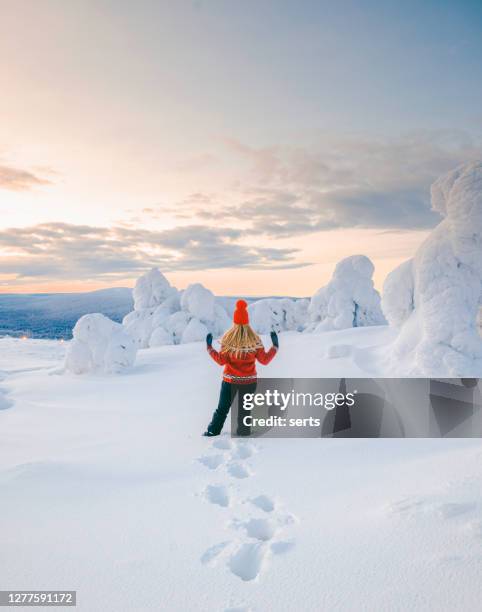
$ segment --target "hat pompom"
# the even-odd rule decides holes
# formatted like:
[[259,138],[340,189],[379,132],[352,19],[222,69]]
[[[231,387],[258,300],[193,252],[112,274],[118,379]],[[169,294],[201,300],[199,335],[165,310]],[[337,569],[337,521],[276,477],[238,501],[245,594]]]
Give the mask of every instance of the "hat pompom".
[[249,317],[247,309],[247,302],[241,299],[236,302],[236,307],[233,318],[233,323],[240,325],[247,325],[249,322]]

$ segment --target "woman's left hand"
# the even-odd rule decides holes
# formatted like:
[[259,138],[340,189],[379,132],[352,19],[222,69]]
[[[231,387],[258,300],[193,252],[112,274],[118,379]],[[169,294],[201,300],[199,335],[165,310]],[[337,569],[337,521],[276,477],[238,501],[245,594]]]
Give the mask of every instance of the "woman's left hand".
[[273,330],[270,334],[273,346],[275,346],[277,349],[279,346],[279,341],[277,333],[274,331]]

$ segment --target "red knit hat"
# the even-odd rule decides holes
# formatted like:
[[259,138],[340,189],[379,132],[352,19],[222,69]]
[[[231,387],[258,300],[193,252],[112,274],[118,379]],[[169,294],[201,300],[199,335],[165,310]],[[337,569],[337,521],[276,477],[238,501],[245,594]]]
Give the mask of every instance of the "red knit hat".
[[235,324],[242,325],[247,325],[249,322],[249,317],[247,309],[247,302],[243,300],[238,300],[236,303],[236,308],[234,312],[233,321]]

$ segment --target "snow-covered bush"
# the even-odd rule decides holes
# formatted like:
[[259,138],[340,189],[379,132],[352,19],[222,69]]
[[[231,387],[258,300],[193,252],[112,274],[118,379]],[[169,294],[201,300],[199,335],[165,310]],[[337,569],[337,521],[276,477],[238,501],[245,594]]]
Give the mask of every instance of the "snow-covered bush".
[[482,162],[472,162],[457,168],[438,179],[431,187],[432,208],[445,217],[420,246],[412,260],[403,264],[389,275],[385,283],[383,305],[385,314],[390,323],[401,329],[392,351],[394,364],[405,363],[405,374],[421,374],[429,376],[452,376],[457,377],[480,376],[482,372],[482,341],[477,330],[477,317],[482,295]]
[[83,315],[77,322],[73,330],[73,338],[67,350],[65,365],[66,370],[76,374],[95,373],[119,373],[134,364],[137,350],[136,344],[124,327],[99,313]]
[[251,327],[261,334],[266,334],[272,331],[280,332],[290,330],[301,331],[304,327],[306,323],[308,305],[309,301],[305,299],[295,300],[287,298],[268,298],[259,300],[250,304],[248,308]]
[[213,293],[198,283],[189,285],[186,290],[181,292],[171,285],[158,269],[153,269],[139,278],[133,291],[135,310],[124,317],[123,324],[134,339],[139,348],[199,341],[203,340],[209,331],[218,337],[230,326],[231,322],[224,308],[217,304]]
[[336,266],[332,278],[328,284],[317,291],[311,299],[308,309],[309,322],[305,331],[319,332],[331,330],[384,324],[385,320],[381,309],[379,293],[374,288],[372,279],[374,267],[369,258],[363,255],[355,255],[341,260]]

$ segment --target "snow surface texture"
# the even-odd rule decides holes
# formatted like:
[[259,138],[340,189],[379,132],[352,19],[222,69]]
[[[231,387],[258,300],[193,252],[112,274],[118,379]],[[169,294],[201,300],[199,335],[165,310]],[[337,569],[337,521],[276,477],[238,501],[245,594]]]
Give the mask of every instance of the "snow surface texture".
[[[78,612],[132,612],[163,609],[172,612],[224,612],[231,609],[258,612],[326,611],[465,612],[480,610],[482,535],[482,441],[474,439],[276,439],[230,440],[228,420],[225,434],[213,440],[201,436],[219,397],[220,369],[206,355],[203,345],[164,346],[140,351],[130,376],[104,377],[56,376],[67,342],[0,340],[1,392],[11,405],[0,412],[0,527],[2,584],[49,590],[54,583],[78,591]],[[370,347],[386,347],[395,331],[383,326],[332,331],[322,335],[285,332],[278,357],[259,373],[272,377],[363,376],[367,366],[381,374],[386,360],[373,363]],[[326,357],[325,349],[351,345],[350,356]]]
[[73,339],[69,344],[65,362],[65,369],[75,374],[98,373],[119,373],[134,365],[137,349],[136,345],[132,337],[128,334],[123,326],[109,319],[101,314],[97,313],[85,315],[78,320],[73,330]]
[[432,208],[445,217],[420,246],[413,259],[403,264],[389,274],[385,282],[383,296],[383,311],[390,324],[401,329],[393,348],[392,357],[393,369],[406,375],[447,376],[480,376],[482,371],[482,342],[478,330],[477,319],[482,296],[482,162],[472,162],[459,167],[438,179],[431,187]]
[[134,339],[139,348],[203,341],[209,331],[216,336],[220,335],[232,324],[225,309],[217,303],[213,293],[198,283],[189,285],[184,291],[177,291],[158,269],[154,268],[139,278],[133,291],[134,301],[134,310],[124,317],[123,324]]
[[255,301],[248,306],[249,317],[251,326],[260,334],[266,334],[272,331],[280,332],[285,331],[301,331],[306,324],[309,300],[305,299],[296,300],[287,298],[271,298]]
[[374,267],[369,258],[363,255],[354,255],[341,260],[336,266],[332,278],[328,284],[320,289],[311,299],[308,310],[309,320],[307,331],[318,333],[331,330],[380,325],[386,322],[382,313],[379,294],[374,288],[372,279]]

